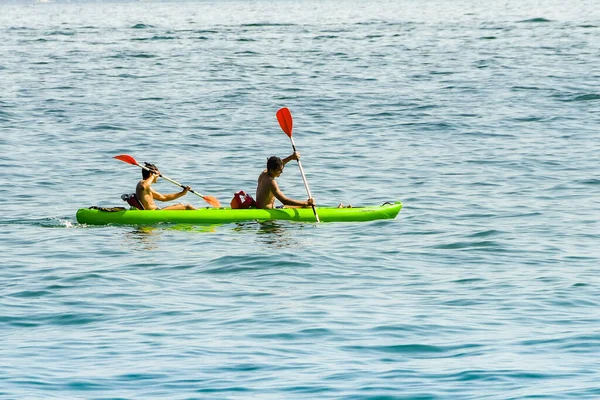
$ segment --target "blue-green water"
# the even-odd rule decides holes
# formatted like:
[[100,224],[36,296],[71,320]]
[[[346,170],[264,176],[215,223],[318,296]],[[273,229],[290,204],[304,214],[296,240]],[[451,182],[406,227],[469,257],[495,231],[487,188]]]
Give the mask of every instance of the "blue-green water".
[[[598,168],[600,108],[600,10],[596,1],[425,1],[210,1],[137,3],[5,4],[0,6],[0,251],[0,399],[153,399],[292,398],[329,399],[406,398],[433,399],[600,398],[600,172]],[[278,107],[290,107],[295,121],[294,136],[317,204],[378,204],[399,199],[405,206],[396,220],[341,224],[253,223],[214,226],[86,227],[75,222],[76,209],[93,205],[122,206],[120,195],[133,189],[140,170],[110,158],[124,152],[159,165],[163,173],[227,204],[236,190],[251,191],[268,155],[289,155],[291,145],[274,118]],[[278,181],[286,195],[306,198],[299,170],[290,165]],[[163,180],[156,187],[164,193],[178,190]],[[182,200],[204,207],[202,200],[190,194]]]

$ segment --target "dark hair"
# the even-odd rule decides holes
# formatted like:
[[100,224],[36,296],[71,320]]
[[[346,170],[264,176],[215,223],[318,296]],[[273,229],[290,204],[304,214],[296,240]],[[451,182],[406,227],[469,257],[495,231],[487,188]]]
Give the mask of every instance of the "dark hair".
[[267,168],[269,171],[273,171],[275,170],[281,166],[283,166],[283,162],[282,161],[279,157],[273,156],[271,156],[267,161]]
[[145,162],[145,167],[148,169],[142,169],[142,173],[143,179],[147,179],[151,174],[151,172],[156,172],[158,171],[158,167],[156,165],[149,163]]

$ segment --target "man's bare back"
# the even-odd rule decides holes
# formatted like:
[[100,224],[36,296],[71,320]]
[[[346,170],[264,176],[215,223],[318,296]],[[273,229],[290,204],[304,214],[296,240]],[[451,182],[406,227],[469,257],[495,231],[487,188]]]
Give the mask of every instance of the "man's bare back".
[[277,184],[274,178],[270,176],[267,170],[265,170],[259,175],[256,193],[256,201],[261,208],[268,209],[274,208],[275,197],[274,192],[279,189]]

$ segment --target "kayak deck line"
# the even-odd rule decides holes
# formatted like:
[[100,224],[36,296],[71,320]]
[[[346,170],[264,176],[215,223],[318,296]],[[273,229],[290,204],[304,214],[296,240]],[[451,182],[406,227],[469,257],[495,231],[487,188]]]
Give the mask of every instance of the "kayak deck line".
[[[96,207],[79,209],[76,214],[77,221],[81,224],[100,225],[150,225],[162,223],[226,223],[256,220],[260,221],[277,220],[283,220],[309,222],[316,222],[315,216],[311,208],[246,209],[216,208],[205,208],[194,210],[144,210],[130,209],[115,211],[104,211]],[[319,219],[324,222],[353,222],[370,221],[382,219],[394,219],[403,207],[401,202],[385,203],[380,206],[352,207],[348,208],[326,207],[319,207]]]

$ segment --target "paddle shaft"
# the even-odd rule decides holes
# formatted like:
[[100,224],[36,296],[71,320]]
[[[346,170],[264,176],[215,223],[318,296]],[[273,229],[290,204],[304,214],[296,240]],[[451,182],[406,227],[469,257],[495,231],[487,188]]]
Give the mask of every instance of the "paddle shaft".
[[[312,196],[306,179],[304,171],[301,164],[300,160],[297,160],[298,165],[300,170],[303,181],[309,198],[312,198]],[[316,206],[312,205],[312,209],[315,216],[317,222],[320,223],[320,220],[315,207]],[[292,146],[294,152],[296,152],[296,149],[294,141],[292,136],[289,136]]]
[[[161,174],[158,174],[158,176],[182,188],[183,188],[187,187],[183,185],[176,181],[169,178]],[[196,192],[192,189],[191,189],[188,191],[202,198],[204,197],[204,196]],[[137,165],[141,168],[150,172],[154,172],[148,168],[137,163]]]

